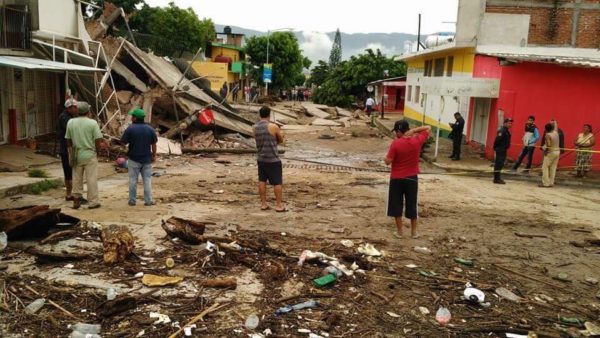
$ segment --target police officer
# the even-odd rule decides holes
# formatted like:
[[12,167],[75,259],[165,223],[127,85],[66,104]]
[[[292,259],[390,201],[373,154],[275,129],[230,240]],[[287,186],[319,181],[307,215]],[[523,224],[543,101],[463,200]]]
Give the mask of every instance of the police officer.
[[452,130],[449,136],[449,138],[453,140],[453,150],[450,158],[454,161],[460,160],[461,146],[463,133],[465,122],[463,118],[459,112],[454,113],[455,123],[451,123],[449,124]]
[[509,118],[506,118],[502,127],[498,131],[494,143],[495,158],[494,169],[494,184],[506,184],[501,178],[501,171],[503,167],[506,160],[507,152],[510,146],[511,142],[511,135],[509,130],[512,126],[513,119]]

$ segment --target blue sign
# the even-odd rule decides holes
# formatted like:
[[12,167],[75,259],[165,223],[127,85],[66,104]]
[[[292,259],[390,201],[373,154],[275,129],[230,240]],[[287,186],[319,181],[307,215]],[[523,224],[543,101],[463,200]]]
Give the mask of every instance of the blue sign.
[[268,83],[267,84],[272,82],[272,64],[264,64],[263,69],[263,76],[262,78],[264,83]]

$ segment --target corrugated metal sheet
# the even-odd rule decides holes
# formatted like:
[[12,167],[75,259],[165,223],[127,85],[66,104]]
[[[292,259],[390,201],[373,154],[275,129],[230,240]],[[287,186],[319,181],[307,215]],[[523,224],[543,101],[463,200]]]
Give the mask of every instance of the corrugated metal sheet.
[[67,63],[56,62],[48,60],[27,57],[9,56],[0,56],[0,66],[23,69],[33,69],[51,71],[93,72],[104,72],[104,69],[95,68]]
[[585,67],[596,68],[600,68],[600,59],[578,58],[574,57],[556,56],[539,55],[527,54],[505,53],[479,53],[481,54],[505,59],[509,61],[522,62],[536,62],[557,64],[570,66]]

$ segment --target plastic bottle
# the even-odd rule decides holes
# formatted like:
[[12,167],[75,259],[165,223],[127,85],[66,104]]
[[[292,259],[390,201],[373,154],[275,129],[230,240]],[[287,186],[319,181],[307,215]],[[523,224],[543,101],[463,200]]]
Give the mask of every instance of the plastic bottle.
[[25,307],[25,312],[29,314],[34,314],[38,312],[44,305],[46,300],[44,298],[40,298],[35,300]]
[[325,276],[329,274],[333,274],[336,275],[337,278],[341,277],[343,274],[339,269],[333,266],[327,266],[322,272],[322,276]]
[[248,316],[245,322],[245,327],[250,330],[253,330],[257,328],[259,324],[259,319],[257,315],[255,314],[250,314],[252,315]]
[[7,246],[7,236],[5,232],[0,232],[0,251],[3,251]]
[[70,328],[74,331],[78,331],[79,333],[86,334],[99,334],[101,330],[101,326],[102,325],[98,324],[77,323],[77,324],[71,326]]
[[318,301],[310,300],[308,301],[291,306],[286,306],[278,309],[275,313],[276,315],[280,315],[286,313],[306,308],[313,308],[318,306],[319,305]]
[[440,307],[436,313],[435,317],[438,322],[441,326],[445,326],[451,319],[451,315],[450,310],[444,307]]
[[313,284],[318,287],[324,287],[333,284],[337,279],[337,278],[335,274],[329,274],[324,276],[313,280]]
[[107,290],[106,295],[108,301],[114,300],[116,297],[116,291],[113,287],[109,287]]

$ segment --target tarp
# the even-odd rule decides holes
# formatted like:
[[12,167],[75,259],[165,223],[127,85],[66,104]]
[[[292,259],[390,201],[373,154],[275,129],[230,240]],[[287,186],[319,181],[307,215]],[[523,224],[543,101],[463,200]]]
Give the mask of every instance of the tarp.
[[105,69],[96,68],[90,67],[67,63],[56,62],[37,58],[13,56],[0,56],[0,66],[15,68],[37,70],[56,71],[65,72],[63,71],[78,72],[105,72]]

